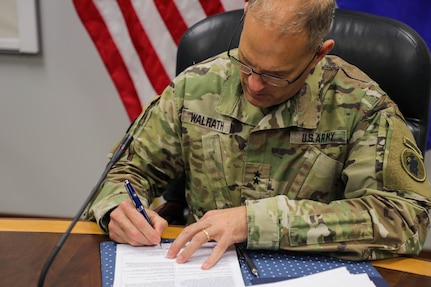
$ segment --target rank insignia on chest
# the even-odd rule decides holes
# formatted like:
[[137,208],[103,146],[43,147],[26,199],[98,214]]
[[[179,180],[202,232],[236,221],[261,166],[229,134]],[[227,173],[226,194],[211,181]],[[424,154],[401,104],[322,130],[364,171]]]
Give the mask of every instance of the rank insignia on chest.
[[260,177],[261,175],[259,171],[256,171],[253,178],[253,184],[259,184]]

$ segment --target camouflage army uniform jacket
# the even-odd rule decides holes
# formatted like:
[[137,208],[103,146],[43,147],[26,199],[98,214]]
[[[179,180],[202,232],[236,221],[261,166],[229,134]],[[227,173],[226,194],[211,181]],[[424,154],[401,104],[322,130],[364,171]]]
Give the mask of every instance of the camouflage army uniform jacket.
[[128,198],[123,185],[125,178],[130,180],[146,204],[161,194],[168,184],[179,175],[186,173],[186,196],[192,216],[197,220],[208,210],[246,205],[248,216],[248,248],[279,249],[325,252],[330,255],[356,260],[390,257],[400,254],[416,254],[421,250],[429,227],[429,213],[431,193],[421,153],[398,108],[379,87],[362,72],[335,56],[326,56],[314,69],[297,95],[266,113],[248,103],[242,93],[238,70],[223,55],[191,67],[177,77],[143,112],[130,129],[134,140],[124,156],[110,172],[100,194],[91,207],[89,214],[106,230],[106,214],[120,202]]

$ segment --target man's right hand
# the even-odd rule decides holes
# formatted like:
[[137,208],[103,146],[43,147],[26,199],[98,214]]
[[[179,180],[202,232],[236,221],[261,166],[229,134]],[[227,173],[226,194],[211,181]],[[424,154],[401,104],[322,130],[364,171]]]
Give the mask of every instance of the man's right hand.
[[166,220],[158,215],[155,211],[148,209],[146,211],[153,225],[149,224],[145,218],[136,209],[131,200],[122,201],[119,206],[112,211],[110,215],[110,221],[108,226],[110,239],[118,243],[126,243],[133,246],[156,245],[160,243],[162,232],[167,228],[168,224]]

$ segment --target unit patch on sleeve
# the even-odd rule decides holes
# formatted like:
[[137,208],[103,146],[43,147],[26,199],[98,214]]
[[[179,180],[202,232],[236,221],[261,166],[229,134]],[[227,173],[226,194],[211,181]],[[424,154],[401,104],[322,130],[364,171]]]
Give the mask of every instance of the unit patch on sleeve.
[[417,181],[422,182],[426,179],[426,175],[424,163],[423,162],[418,154],[410,149],[404,149],[401,155],[401,162],[404,169],[413,179]]
[[333,144],[331,143],[343,144],[347,142],[347,130],[335,130],[333,131],[320,132],[298,131],[292,131],[290,135],[290,143],[295,144]]

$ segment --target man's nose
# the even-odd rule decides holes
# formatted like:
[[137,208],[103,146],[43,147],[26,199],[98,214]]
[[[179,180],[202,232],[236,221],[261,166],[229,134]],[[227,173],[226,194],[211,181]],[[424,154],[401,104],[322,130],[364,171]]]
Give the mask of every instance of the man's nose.
[[262,76],[254,72],[249,75],[248,76],[247,81],[248,79],[248,83],[249,89],[255,91],[259,91],[266,87],[267,83],[263,81]]

